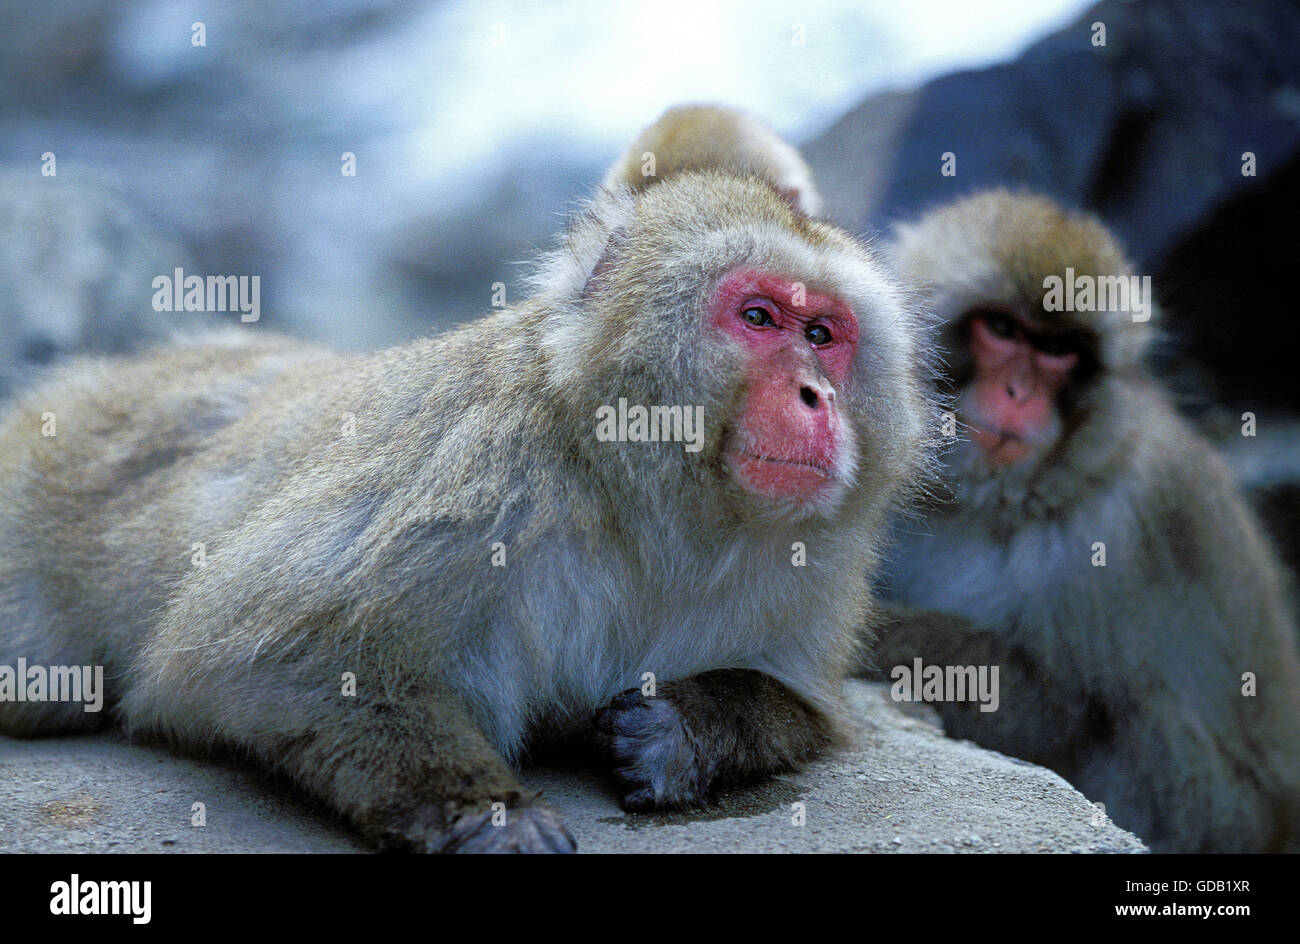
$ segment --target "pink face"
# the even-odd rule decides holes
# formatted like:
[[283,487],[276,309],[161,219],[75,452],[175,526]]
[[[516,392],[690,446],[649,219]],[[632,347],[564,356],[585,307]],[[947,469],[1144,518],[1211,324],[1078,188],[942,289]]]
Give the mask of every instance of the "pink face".
[[1029,336],[1020,321],[1008,313],[991,312],[974,316],[970,322],[970,350],[974,365],[974,376],[971,383],[973,440],[981,448],[990,464],[998,467],[1011,465],[1026,459],[1054,433],[1056,417],[1056,401],[1078,363],[1078,353],[1058,348],[1053,342]]
[[740,342],[749,353],[747,397],[726,454],[737,482],[750,493],[772,499],[814,500],[832,491],[845,456],[847,434],[836,396],[848,380],[858,341],[858,323],[850,307],[838,298],[809,291],[796,305],[796,284],[785,277],[754,270],[735,270],[722,279],[708,308],[710,325]]

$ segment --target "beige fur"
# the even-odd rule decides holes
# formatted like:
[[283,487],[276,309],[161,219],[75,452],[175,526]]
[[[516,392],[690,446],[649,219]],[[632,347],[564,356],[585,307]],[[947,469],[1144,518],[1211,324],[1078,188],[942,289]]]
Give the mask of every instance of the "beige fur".
[[[809,705],[830,714],[857,628],[873,616],[868,589],[888,516],[926,461],[932,409],[920,315],[863,245],[794,209],[762,179],[709,170],[675,175],[643,193],[601,192],[538,270],[536,298],[436,337],[372,355],[343,357],[258,332],[120,361],[85,361],[63,370],[12,407],[0,430],[0,662],[105,663],[113,712],[137,735],[161,736],[191,750],[224,744],[284,773],[382,843],[423,849],[558,850],[572,847],[553,815],[521,791],[508,766],[536,741],[583,729],[591,712],[653,671],[663,683],[719,669],[756,669]],[[760,507],[728,478],[721,453],[741,394],[743,351],[707,333],[701,307],[717,277],[740,264],[778,272],[849,301],[862,324],[860,353],[840,402],[850,424],[857,465],[835,506],[814,511]],[[623,396],[637,403],[703,404],[706,445],[695,455],[675,443],[597,443],[594,410]],[[0,703],[0,731],[24,735],[76,730],[95,720],[78,706]],[[491,829],[483,812],[498,799],[513,811],[506,829]],[[791,567],[792,542],[807,544],[808,567]],[[39,435],[42,412],[57,414],[57,437]],[[357,697],[339,694],[345,672],[358,675]],[[193,566],[191,546],[206,544],[206,566]],[[491,566],[495,541],[504,544],[506,567]],[[344,435],[345,414],[355,415],[355,435]]]

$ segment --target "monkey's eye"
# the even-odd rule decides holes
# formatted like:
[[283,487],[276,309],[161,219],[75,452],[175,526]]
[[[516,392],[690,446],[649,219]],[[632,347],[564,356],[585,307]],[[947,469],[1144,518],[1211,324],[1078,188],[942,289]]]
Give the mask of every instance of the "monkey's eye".
[[817,324],[813,324],[806,330],[805,335],[809,342],[815,346],[820,346],[829,343],[834,339],[829,329],[823,325]]
[[1076,352],[1077,346],[1075,340],[1067,335],[1046,335],[1035,338],[1034,347],[1041,353],[1054,357],[1062,357]]
[[754,327],[763,327],[768,326],[774,323],[768,311],[761,307],[755,306],[751,306],[742,311],[741,316],[747,323]]
[[1016,325],[1014,320],[1008,315],[1000,312],[992,311],[986,313],[982,316],[986,326],[991,333],[1000,338],[1013,338],[1016,334]]

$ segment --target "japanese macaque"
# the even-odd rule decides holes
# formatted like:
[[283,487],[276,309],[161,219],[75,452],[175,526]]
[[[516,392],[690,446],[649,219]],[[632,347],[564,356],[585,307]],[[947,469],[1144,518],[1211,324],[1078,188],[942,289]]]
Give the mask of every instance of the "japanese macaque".
[[895,666],[1001,665],[1000,705],[989,712],[970,702],[937,704],[949,733],[1056,769],[1113,819],[1160,851],[1244,851],[1294,848],[1300,821],[1300,677],[1292,620],[1276,559],[1219,457],[1178,415],[1141,364],[1152,329],[1149,281],[1139,280],[1103,226],[1035,196],[988,192],[958,201],[898,229],[891,253],[901,274],[925,283],[944,326],[941,347],[959,440],[946,455],[948,498],[934,503],[923,522],[909,522],[886,569],[898,619],[880,638],[874,664],[889,674]]
[[717,106],[696,105],[672,107],[640,135],[606,175],[605,186],[613,190],[624,183],[637,191],[680,172],[712,168],[723,169],[741,176],[755,176],[770,183],[794,206],[811,216],[820,216],[824,205],[813,183],[811,171],[799,153],[759,120],[735,109]]
[[[440,336],[369,356],[339,356],[257,333],[174,348],[131,360],[82,362],[18,402],[0,428],[0,665],[104,664],[110,709],[131,731],[195,750],[225,745],[289,777],[383,847],[427,851],[570,852],[575,844],[555,813],[519,784],[513,766],[536,744],[569,735],[604,745],[622,805],[633,810],[705,803],[716,788],[795,767],[835,741],[839,680],[851,661],[859,625],[874,618],[869,586],[889,517],[926,466],[938,425],[919,309],[864,245],[793,207],[778,187],[727,169],[677,172],[644,190],[603,188],[537,270],[535,297]],[[83,730],[101,720],[78,703],[8,700],[0,687],[0,732],[26,736]]]

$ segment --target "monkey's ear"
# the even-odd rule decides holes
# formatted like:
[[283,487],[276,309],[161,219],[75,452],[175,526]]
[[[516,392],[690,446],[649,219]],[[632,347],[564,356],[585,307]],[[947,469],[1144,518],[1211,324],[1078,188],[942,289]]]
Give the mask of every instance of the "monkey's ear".
[[603,291],[608,285],[609,276],[622,255],[627,239],[627,228],[620,226],[609,233],[602,253],[586,279],[580,297],[585,300]]
[[811,174],[801,170],[789,173],[784,179],[777,181],[775,185],[778,192],[791,206],[809,216],[817,218],[824,215],[825,205],[811,178]]
[[530,279],[534,295],[565,303],[579,303],[601,287],[620,256],[635,218],[637,201],[630,188],[622,187],[612,190],[603,189],[571,219],[560,246],[541,258]]

